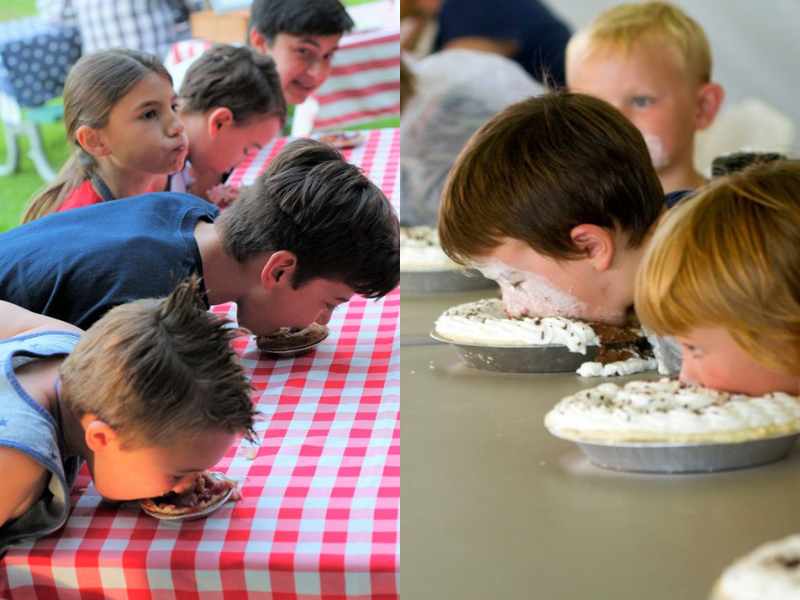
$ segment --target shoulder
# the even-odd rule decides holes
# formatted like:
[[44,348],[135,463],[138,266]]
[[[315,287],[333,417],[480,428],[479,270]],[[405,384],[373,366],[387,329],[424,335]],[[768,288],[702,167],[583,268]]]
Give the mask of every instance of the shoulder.
[[102,202],[102,197],[96,191],[92,185],[90,180],[87,179],[79,186],[72,190],[59,207],[58,212],[95,204]]
[[21,516],[36,502],[44,489],[50,473],[40,464],[31,457],[20,451],[12,448],[0,447],[0,470],[3,474],[3,494],[0,494],[0,527],[9,520]]

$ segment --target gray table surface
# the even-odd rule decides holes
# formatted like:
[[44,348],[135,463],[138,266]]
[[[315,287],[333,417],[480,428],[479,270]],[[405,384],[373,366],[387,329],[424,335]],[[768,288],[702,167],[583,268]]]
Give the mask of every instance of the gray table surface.
[[435,321],[446,309],[459,304],[476,301],[485,298],[499,298],[499,291],[495,288],[455,294],[451,293],[441,294],[434,294],[427,296],[406,296],[401,292],[401,325],[400,329],[401,337],[401,345],[410,345],[430,344],[435,343],[428,336],[433,329]]
[[[544,414],[562,397],[605,380],[565,375],[496,374],[467,369],[448,345],[413,345],[414,336],[430,330],[431,324],[416,321],[469,298],[451,297],[401,302],[402,475],[402,547],[401,594],[404,599],[460,599],[666,600],[707,598],[714,580],[730,562],[762,543],[800,530],[800,452],[796,447],[786,460],[767,466],[705,475],[649,475],[618,473],[593,467],[574,444],[554,438],[543,427]],[[638,377],[613,379],[619,383]]]

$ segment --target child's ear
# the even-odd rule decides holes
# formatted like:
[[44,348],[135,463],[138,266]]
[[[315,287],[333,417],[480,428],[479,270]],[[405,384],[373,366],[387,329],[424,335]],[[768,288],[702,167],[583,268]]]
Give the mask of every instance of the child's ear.
[[294,273],[297,267],[297,258],[295,254],[286,250],[279,250],[270,255],[261,271],[261,278],[262,286],[266,289],[271,289],[280,286],[291,285]]
[[107,423],[99,419],[95,415],[87,414],[81,418],[81,423],[83,427],[84,431],[85,442],[88,448],[94,453],[101,451],[117,441],[117,433]]
[[571,229],[570,234],[573,244],[586,259],[590,260],[594,268],[600,272],[608,270],[613,261],[615,250],[615,240],[612,232],[602,227],[591,224],[581,224]]
[[112,152],[106,143],[102,132],[86,125],[82,125],[76,130],[75,137],[77,142],[83,150],[96,157],[106,156]]
[[252,27],[249,32],[249,44],[253,49],[262,54],[269,54],[269,45],[266,37],[258,31],[256,27]]
[[695,119],[695,130],[703,130],[710,126],[717,114],[724,99],[724,90],[721,85],[713,82],[709,82],[701,86],[697,93],[697,113]]
[[216,137],[223,128],[233,124],[234,120],[232,111],[226,107],[218,107],[211,110],[208,119],[208,134],[211,139],[215,139]]

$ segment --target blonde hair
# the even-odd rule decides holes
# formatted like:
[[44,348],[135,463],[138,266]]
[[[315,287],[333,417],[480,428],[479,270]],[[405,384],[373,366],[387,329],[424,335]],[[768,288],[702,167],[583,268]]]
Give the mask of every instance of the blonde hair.
[[620,48],[628,53],[635,44],[645,39],[659,38],[679,52],[688,71],[695,76],[697,82],[708,83],[711,79],[712,62],[710,47],[706,36],[701,26],[679,8],[669,3],[656,1],[652,2],[620,4],[611,8],[597,16],[590,25],[573,36],[567,47],[567,55],[575,51],[577,44],[585,42],[588,48]]
[[252,436],[255,411],[250,398],[250,386],[230,346],[234,333],[222,319],[207,311],[199,293],[199,279],[193,277],[180,284],[168,298],[139,300],[113,308],[89,329],[60,367],[62,398],[77,417],[92,413],[116,430],[127,447],[150,446],[167,447],[179,440],[216,430]]
[[721,327],[727,330],[742,349],[764,366],[793,374],[800,374],[800,200],[800,161],[777,161],[753,166],[739,173],[719,179],[702,192],[671,210],[657,230],[637,275],[635,295],[636,311],[642,323],[661,335],[680,335],[701,327]]

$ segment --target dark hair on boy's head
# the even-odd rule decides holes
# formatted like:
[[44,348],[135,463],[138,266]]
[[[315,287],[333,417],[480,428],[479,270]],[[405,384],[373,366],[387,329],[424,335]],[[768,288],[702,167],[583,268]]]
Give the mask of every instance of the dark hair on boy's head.
[[622,114],[604,101],[585,95],[560,92],[532,98],[512,105],[494,117],[475,133],[457,159],[445,185],[439,217],[439,234],[444,251],[457,262],[469,263],[472,258],[488,253],[506,237],[525,241],[537,252],[556,258],[569,259],[581,256],[571,240],[570,231],[579,224],[593,224],[627,233],[629,246],[636,247],[642,243],[663,209],[663,192],[642,135]]
[[93,174],[96,164],[94,158],[80,147],[76,139],[77,130],[84,125],[99,130],[107,125],[112,108],[131,91],[133,87],[150,74],[155,74],[166,79],[172,86],[172,78],[159,59],[153,55],[129,49],[113,48],[89,54],[82,57],[71,67],[64,85],[64,123],[68,141],[75,145],[75,151],[62,168],[56,179],[43,190],[33,197],[22,218],[23,224],[54,211],[72,190]]
[[752,165],[766,163],[780,160],[784,160],[788,157],[780,153],[772,152],[751,152],[741,151],[715,157],[712,163],[712,177],[715,178],[741,171]]
[[342,282],[366,297],[380,297],[392,290],[399,282],[399,221],[386,196],[357,167],[345,161],[337,150],[330,146],[313,140],[303,139],[287,144],[252,187],[245,190],[238,201],[218,218],[226,251],[240,263],[260,253],[288,250],[298,258],[292,285],[299,287],[310,279],[319,277]]
[[178,440],[199,435],[213,429],[252,436],[255,411],[250,398],[250,386],[230,346],[234,334],[224,320],[208,312],[200,296],[198,279],[194,277],[183,282],[166,298],[140,300],[115,307],[89,328],[59,369],[63,396],[75,415],[93,414],[118,431],[127,446],[168,446]]
[[278,34],[283,33],[294,35],[338,35],[348,32],[354,27],[354,23],[345,8],[339,0],[254,0],[251,7],[249,30],[254,28],[272,43]]
[[203,113],[216,107],[226,107],[230,109],[236,122],[242,123],[253,117],[278,117],[282,123],[286,121],[287,107],[274,61],[268,56],[255,52],[252,48],[226,45],[215,45],[202,54],[192,65],[187,72],[180,90],[183,111]]

